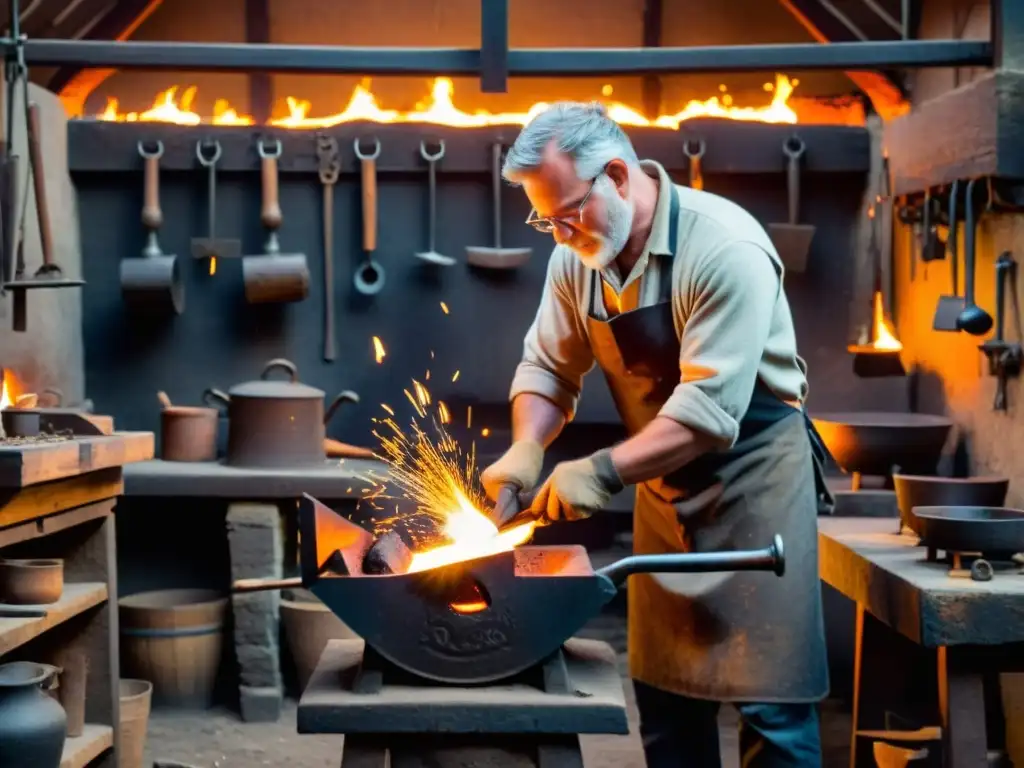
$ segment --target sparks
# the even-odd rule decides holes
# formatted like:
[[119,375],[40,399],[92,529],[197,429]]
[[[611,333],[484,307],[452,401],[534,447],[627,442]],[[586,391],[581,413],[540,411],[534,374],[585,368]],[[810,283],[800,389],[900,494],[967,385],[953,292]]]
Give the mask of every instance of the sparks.
[[[408,435],[391,416],[379,422],[387,429],[373,432],[382,447],[380,454],[388,462],[390,483],[401,490],[403,496],[413,502],[419,512],[445,540],[415,553],[409,571],[415,572],[507,551],[528,541],[532,536],[535,524],[528,522],[500,532],[488,516],[481,511],[488,503],[477,481],[475,445],[465,452],[443,426],[451,420],[447,406],[439,400],[436,405],[437,414],[428,420],[425,409],[431,402],[431,395],[423,384],[413,380],[412,390],[403,390],[419,417],[411,420]],[[382,529],[394,524],[393,520],[381,522]],[[413,540],[421,538],[413,533]]]
[[451,380],[453,383],[457,381],[460,375],[460,371],[458,369],[453,375]]
[[373,336],[372,341],[376,363],[380,364],[386,355],[386,351],[382,342],[378,336]]
[[440,306],[444,314],[449,314],[449,309],[446,303],[442,301],[441,303],[440,301]]

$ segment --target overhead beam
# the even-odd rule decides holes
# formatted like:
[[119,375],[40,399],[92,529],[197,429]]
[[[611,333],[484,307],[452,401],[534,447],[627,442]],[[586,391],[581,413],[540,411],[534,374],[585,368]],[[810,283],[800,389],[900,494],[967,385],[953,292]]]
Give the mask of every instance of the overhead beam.
[[[661,46],[662,36],[663,0],[644,0],[643,16],[642,43],[644,48],[656,48]],[[662,95],[662,84],[659,75],[645,75],[642,80],[642,101],[646,117],[652,119],[658,117],[661,109]]]
[[994,67],[1020,71],[1024,70],[1024,3],[1020,0],[991,0],[991,37],[994,48]]
[[508,0],[481,0],[481,29],[480,74],[481,89],[483,93],[506,93],[508,84],[509,25],[509,11]]
[[[49,80],[47,87],[59,96],[69,116],[78,116],[82,114],[86,99],[98,86],[116,72],[117,68],[86,69],[82,63],[69,62],[62,64]],[[126,41],[162,4],[163,0],[120,0],[116,6],[86,34],[85,40]]]
[[[747,72],[876,70],[895,67],[930,68],[957,66],[992,66],[992,44],[986,41],[928,40],[857,43],[717,46],[660,48],[514,49],[508,52],[509,75],[527,77],[592,77],[596,74],[641,76],[646,74]],[[479,74],[480,50],[452,48],[393,48],[260,44],[161,42],[113,42],[30,39],[24,45],[28,65],[102,67],[156,71],[279,72],[329,74],[470,76]],[[13,47],[16,41],[4,37],[0,47]]]
[[[863,71],[852,69],[844,72],[850,79],[870,100],[876,112],[886,121],[907,113],[911,107],[900,86],[893,78],[878,71]],[[781,5],[797,20],[814,39],[820,43],[839,43],[852,41],[855,37],[840,21],[827,14],[815,13],[816,5],[808,0],[778,0]]]
[[[249,98],[249,109],[258,125],[269,121],[272,112],[274,99],[272,77],[269,72],[252,72],[248,74]],[[269,0],[245,0],[245,34],[247,43],[264,44],[270,43],[270,31]]]

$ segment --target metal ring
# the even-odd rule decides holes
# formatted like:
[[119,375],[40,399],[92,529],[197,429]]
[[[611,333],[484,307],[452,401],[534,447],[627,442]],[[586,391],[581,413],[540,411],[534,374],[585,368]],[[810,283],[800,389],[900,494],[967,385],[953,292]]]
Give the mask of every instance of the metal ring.
[[[699,159],[703,157],[706,149],[706,142],[702,139],[695,140],[691,139],[684,139],[683,149],[684,153],[688,158],[695,159]],[[691,143],[696,141],[697,150],[691,150]]]
[[257,150],[260,157],[265,159],[272,158],[277,158],[281,156],[283,147],[281,142],[278,138],[273,140],[273,150],[266,149],[270,145],[268,141],[261,138],[258,143]]
[[[220,143],[217,139],[199,140],[196,145],[196,155],[201,165],[208,167],[215,165],[222,155],[222,148]],[[213,147],[213,153],[211,158],[207,158],[204,154],[204,147]]]
[[798,135],[793,134],[783,142],[783,150],[786,156],[792,159],[800,158],[806,150],[806,146],[803,140]]
[[383,289],[385,281],[385,272],[383,267],[377,262],[371,259],[368,259],[360,264],[355,273],[354,278],[354,286],[359,293],[368,296],[377,294]]
[[438,152],[432,155],[427,150],[427,142],[421,139],[420,148],[420,154],[423,159],[429,162],[434,162],[441,159],[445,153],[445,143],[443,139],[438,140],[439,148]]
[[[357,158],[361,160],[374,160],[380,155],[381,149],[381,143],[375,136],[373,140],[375,147],[371,154],[363,154],[360,148],[360,139],[357,137],[354,141],[354,151]],[[443,153],[443,141],[442,143],[442,155]]]
[[164,152],[164,146],[161,140],[155,140],[155,150],[151,152],[146,149],[144,141],[140,140],[138,143],[138,151],[141,157],[148,159],[161,158]]

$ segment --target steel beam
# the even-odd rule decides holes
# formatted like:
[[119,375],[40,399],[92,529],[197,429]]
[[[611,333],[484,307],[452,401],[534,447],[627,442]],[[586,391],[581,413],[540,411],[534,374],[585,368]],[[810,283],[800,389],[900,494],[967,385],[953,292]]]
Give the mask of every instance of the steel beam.
[[1024,0],[991,0],[991,37],[993,48],[993,66],[1019,71],[1024,70]]
[[[509,76],[589,77],[599,74],[641,75],[698,72],[760,72],[826,70],[873,70],[898,67],[917,68],[993,65],[993,45],[984,41],[930,40],[823,44],[812,43],[776,45],[720,46],[648,49],[636,48],[592,49],[529,49],[508,51]],[[481,68],[481,51],[472,49],[343,47],[266,44],[111,42],[31,39],[25,43],[26,62],[31,66],[77,66],[148,70],[245,72],[255,71],[382,75],[477,75]],[[15,43],[5,37],[0,45],[9,48]]]
[[507,93],[509,42],[508,17],[508,0],[481,0],[481,35],[480,68],[481,90],[485,93]]

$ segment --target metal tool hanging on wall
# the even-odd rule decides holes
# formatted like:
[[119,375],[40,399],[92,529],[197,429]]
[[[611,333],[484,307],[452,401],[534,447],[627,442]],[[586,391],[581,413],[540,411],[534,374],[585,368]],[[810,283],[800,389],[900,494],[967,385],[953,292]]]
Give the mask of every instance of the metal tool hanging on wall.
[[959,181],[954,181],[951,186],[949,197],[948,220],[948,232],[946,242],[946,250],[950,263],[951,285],[951,294],[941,295],[939,299],[933,319],[933,330],[943,332],[958,332],[957,319],[964,306],[963,300],[958,293],[958,224],[957,199],[959,191]]
[[683,144],[683,151],[689,162],[689,186],[694,189],[699,190],[704,190],[704,185],[701,162],[706,150],[706,143],[702,138],[697,140],[686,138]]
[[[982,343],[979,348],[988,358],[989,374],[997,378],[996,391],[992,409],[1003,411],[1007,410],[1007,382],[1010,377],[1016,377],[1020,375],[1024,361],[1024,349],[1022,349],[1020,320],[1016,289],[1017,263],[1010,252],[1005,252],[996,260],[996,312],[994,337]],[[1009,342],[1005,340],[1005,317],[1007,309],[1007,284],[1013,289],[1010,294],[1015,298],[1011,301],[1014,311],[1014,317],[1018,342]]]
[[376,249],[378,228],[377,215],[378,206],[377,193],[376,162],[381,150],[380,142],[375,138],[374,150],[364,154],[357,138],[354,143],[355,154],[360,161],[361,199],[363,227],[363,244],[364,258],[355,272],[353,282],[358,293],[369,296],[378,294],[384,287],[386,274],[381,264],[372,258]]
[[279,200],[278,162],[283,150],[280,139],[268,140],[261,138],[256,147],[261,160],[262,193],[261,220],[268,233],[263,254],[243,256],[242,267],[246,300],[250,303],[285,303],[302,301],[307,297],[310,279],[306,256],[302,254],[282,254],[277,233],[283,221]]
[[[7,270],[13,269],[13,280],[9,272],[5,276],[4,291],[12,294],[12,329],[19,332],[27,330],[27,290],[84,286],[84,281],[66,277],[54,257],[54,247],[45,181],[45,169],[43,163],[39,106],[30,102],[27,68],[24,61],[24,37],[19,35],[15,58],[8,61],[5,69],[7,78],[6,100],[8,152],[13,143],[13,114],[15,109],[17,86],[20,82],[29,157],[23,194],[20,203],[20,221],[15,232],[14,219],[18,198],[18,170],[20,163],[8,163],[8,221],[3,223],[7,226]],[[42,263],[31,278],[27,277],[24,253],[26,238],[25,222],[29,203],[29,182],[31,180],[39,233]]]
[[340,173],[340,154],[336,138],[323,134],[316,134],[316,149],[318,161],[318,174],[322,189],[323,264],[324,320],[324,340],[323,357],[325,361],[332,362],[336,356],[336,343],[334,329],[334,281],[333,258],[334,251],[333,236],[334,210],[334,190]]
[[946,244],[940,236],[936,220],[939,212],[937,208],[938,201],[931,196],[931,191],[926,189],[922,209],[921,250],[921,261],[926,264],[935,261],[944,259],[946,255]]
[[976,237],[977,233],[976,210],[974,199],[974,190],[977,179],[972,179],[968,182],[965,198],[965,284],[963,308],[957,318],[956,324],[959,331],[978,336],[988,333],[993,325],[993,318],[975,302],[976,255]]
[[492,247],[466,246],[467,262],[472,266],[489,269],[515,269],[524,265],[530,258],[533,249],[526,247],[502,247],[502,211],[501,194],[502,188],[501,165],[503,147],[501,142],[495,142],[491,148],[491,177],[493,200],[493,225],[494,243]]
[[795,133],[782,143],[782,152],[786,161],[787,175],[787,188],[788,220],[784,223],[771,223],[768,228],[770,237],[786,270],[793,273],[802,273],[806,271],[810,247],[817,228],[807,224],[799,224],[801,163],[806,150],[806,143]]
[[216,272],[216,259],[221,258],[237,258],[241,256],[241,243],[240,239],[218,238],[216,232],[217,164],[222,154],[222,148],[220,142],[214,139],[207,139],[196,142],[196,156],[200,165],[207,170],[207,236],[203,238],[191,238],[191,252],[193,257],[199,259],[210,259],[210,275]]
[[445,156],[445,144],[444,140],[438,140],[438,151],[434,153],[428,152],[426,140],[420,142],[420,153],[422,157],[428,164],[429,193],[428,246],[427,250],[415,253],[416,257],[428,263],[443,266],[452,266],[457,262],[454,258],[438,253],[436,249],[437,193],[436,170],[437,163]]
[[146,143],[141,140],[138,144],[138,151],[144,162],[144,197],[141,219],[147,233],[146,243],[141,258],[123,259],[120,263],[120,279],[123,300],[133,311],[182,314],[185,303],[185,292],[180,269],[180,263],[175,255],[165,255],[160,248],[157,234],[163,223],[159,192],[159,163],[165,149],[162,141],[156,141],[151,149],[147,148]]

